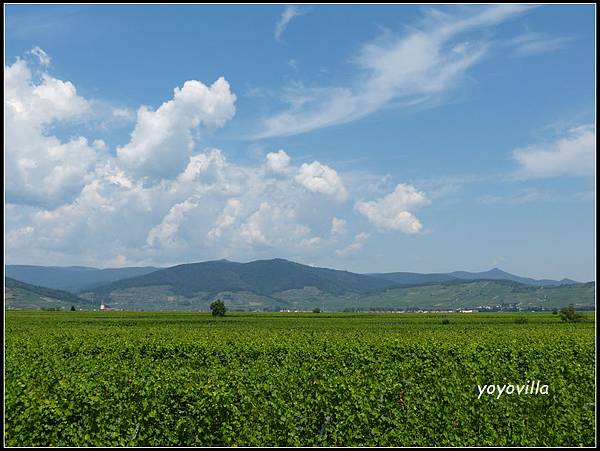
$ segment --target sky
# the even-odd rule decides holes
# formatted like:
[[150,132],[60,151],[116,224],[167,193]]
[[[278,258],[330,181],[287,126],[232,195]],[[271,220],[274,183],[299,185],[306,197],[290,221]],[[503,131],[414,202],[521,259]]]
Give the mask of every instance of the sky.
[[497,267],[523,276],[587,281],[595,279],[595,5],[11,5],[4,6],[5,34],[4,88],[5,114],[5,264],[113,267],[150,265],[163,266],[225,258],[241,262],[278,257],[306,264],[360,272],[415,272],[482,271]]

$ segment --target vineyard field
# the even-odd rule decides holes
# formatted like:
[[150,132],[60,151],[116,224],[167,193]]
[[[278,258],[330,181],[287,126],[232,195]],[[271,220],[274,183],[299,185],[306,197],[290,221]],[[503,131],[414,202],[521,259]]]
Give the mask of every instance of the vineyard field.
[[[474,313],[430,314],[354,313],[228,313],[220,319],[205,313],[176,313],[79,311],[75,312],[6,311],[5,318],[5,445],[11,446],[482,446],[593,446],[595,442],[595,315],[589,312],[582,323],[561,323],[559,317],[550,313]],[[480,394],[482,385],[527,384],[533,380],[547,386],[547,393]]]

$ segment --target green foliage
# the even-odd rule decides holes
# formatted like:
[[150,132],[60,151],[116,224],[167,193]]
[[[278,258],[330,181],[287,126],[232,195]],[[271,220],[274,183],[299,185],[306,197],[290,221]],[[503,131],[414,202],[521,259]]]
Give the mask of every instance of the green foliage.
[[571,304],[567,307],[565,307],[560,310],[560,318],[562,322],[579,322],[584,320],[584,316],[577,312],[573,304]]
[[450,320],[447,318],[444,319],[440,322],[445,325],[450,324]]
[[518,324],[526,324],[528,323],[528,319],[524,317],[520,317],[516,319],[515,318],[515,323]]
[[224,316],[227,310],[224,303],[220,300],[217,300],[212,303],[211,302],[210,308],[213,316]]
[[76,311],[76,310],[75,306],[72,305],[70,309],[70,311]]
[[[593,320],[558,328],[551,313],[530,314],[528,327],[515,327],[515,320],[523,314],[448,314],[453,327],[439,327],[442,316],[434,314],[326,314],[229,314],[217,322],[208,313],[82,312],[72,316],[66,312],[7,311],[5,321],[5,444],[9,446],[138,446],[321,446],[384,447],[529,446],[558,447],[593,446],[595,442],[595,324]],[[549,394],[478,398],[477,384],[523,383],[535,379],[549,385]]]
[[313,309],[313,313],[321,313],[321,309],[317,307]]

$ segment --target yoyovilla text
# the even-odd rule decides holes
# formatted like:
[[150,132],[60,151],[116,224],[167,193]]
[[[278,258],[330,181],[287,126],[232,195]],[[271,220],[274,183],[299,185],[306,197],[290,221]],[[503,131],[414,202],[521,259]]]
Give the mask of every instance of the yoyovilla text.
[[490,395],[495,395],[498,400],[503,394],[510,395],[516,394],[521,395],[548,395],[548,384],[543,384],[539,381],[527,381],[527,383],[522,385],[516,384],[507,384],[501,385],[497,384],[485,385],[477,385],[479,391],[478,400],[485,394]]

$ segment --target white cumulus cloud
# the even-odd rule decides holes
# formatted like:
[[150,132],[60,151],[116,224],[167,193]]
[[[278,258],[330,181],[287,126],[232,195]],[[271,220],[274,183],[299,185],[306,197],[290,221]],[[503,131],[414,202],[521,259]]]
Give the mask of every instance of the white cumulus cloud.
[[521,165],[516,175],[521,178],[537,178],[563,176],[567,175],[574,176],[595,176],[596,140],[595,126],[591,124],[586,124],[571,129],[563,136],[551,142],[517,149],[513,153],[513,158]]
[[289,168],[290,160],[291,160],[288,154],[282,150],[278,150],[280,151],[268,153],[266,157],[266,165],[268,169],[274,173],[282,174],[286,173]]
[[335,217],[333,217],[331,223],[331,227],[330,234],[333,236],[337,236],[341,235],[345,233],[347,228],[347,222],[346,220]]
[[331,196],[341,201],[347,199],[347,191],[341,178],[335,170],[326,165],[324,165],[317,161],[315,161],[309,164],[307,163],[302,164],[295,179],[302,186],[310,191],[325,194]]
[[198,207],[198,202],[192,198],[188,198],[182,202],[174,205],[160,223],[152,228],[149,232],[146,240],[149,245],[152,246],[159,244],[164,246],[173,243],[177,238],[181,222],[185,219],[186,214],[190,211]]
[[173,99],[164,103],[154,111],[142,106],[137,113],[137,121],[129,143],[117,149],[118,163],[134,174],[156,180],[170,178],[177,175],[187,164],[196,143],[193,132],[201,125],[211,128],[221,127],[234,116],[236,96],[231,93],[229,84],[224,78],[220,78],[209,87],[196,80],[186,81],[182,88],[175,88]]
[[75,86],[70,82],[54,78],[46,73],[42,73],[39,81],[34,81],[30,68],[24,60],[18,59],[12,66],[5,66],[5,131],[6,201],[32,205],[55,206],[74,199],[89,179],[97,159],[96,146],[90,144],[85,137],[75,136],[66,141],[61,140],[51,133],[52,125],[80,120],[89,110],[89,101],[78,95]]
[[229,199],[226,204],[222,212],[217,219],[213,228],[208,231],[208,239],[215,239],[220,238],[223,234],[223,232],[233,227],[239,219],[243,212],[243,207],[241,202],[237,199]]
[[367,218],[367,220],[381,230],[394,230],[409,234],[419,233],[422,229],[422,223],[409,211],[431,203],[424,193],[418,191],[412,186],[405,184],[398,184],[393,192],[379,199],[367,202],[361,201],[355,203],[354,209]]
[[268,202],[261,202],[259,208],[247,218],[247,220],[241,225],[239,235],[247,244],[254,245],[260,245],[272,247],[279,246],[291,240],[296,240],[306,237],[310,232],[310,228],[304,225],[296,223],[296,213],[295,209],[289,206],[283,206],[273,205]]

